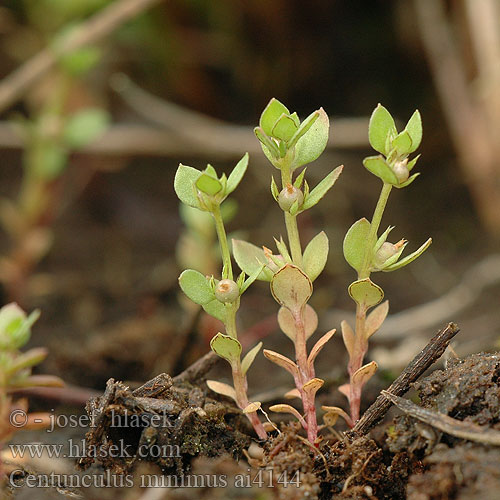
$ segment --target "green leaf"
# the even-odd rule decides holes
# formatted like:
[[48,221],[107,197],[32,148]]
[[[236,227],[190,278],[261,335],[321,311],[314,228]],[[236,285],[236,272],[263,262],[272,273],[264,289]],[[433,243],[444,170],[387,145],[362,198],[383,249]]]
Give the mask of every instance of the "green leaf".
[[304,192],[304,201],[302,205],[301,210],[302,211],[306,210],[316,205],[325,195],[333,186],[340,175],[343,169],[343,164],[331,172],[306,196],[305,191]]
[[432,242],[432,238],[429,238],[425,243],[414,252],[406,257],[400,261],[393,264],[383,269],[384,272],[388,272],[396,270],[401,268],[409,264],[417,258],[429,247]]
[[274,126],[272,132],[272,136],[282,140],[288,143],[298,129],[294,121],[290,116],[286,114],[282,114]]
[[307,168],[306,166],[299,175],[298,175],[293,184],[296,188],[300,189],[302,185]]
[[421,155],[419,153],[413,160],[409,161],[407,165],[408,171],[411,171],[413,169]]
[[268,137],[260,127],[255,127],[254,132],[261,144],[262,149],[266,157],[274,164],[274,160],[280,158],[280,153],[279,149],[277,145],[273,140]]
[[397,131],[394,120],[388,110],[379,103],[377,107],[372,113],[369,124],[369,141],[373,149],[387,156],[388,151],[386,149],[386,140],[391,134],[396,135]]
[[385,269],[398,261],[406,246],[408,242],[405,242],[399,249],[395,254],[390,257],[384,262],[382,267],[381,270],[385,271]]
[[401,156],[409,154],[412,150],[412,140],[410,134],[405,130],[401,131],[392,142],[392,147],[396,149],[397,153]]
[[406,181],[398,185],[395,185],[395,187],[399,189],[407,186],[413,182],[420,174],[420,172],[418,172],[409,177]]
[[209,284],[209,279],[199,272],[192,269],[184,270],[179,277],[179,283],[182,290],[192,301],[200,305],[203,305],[215,299],[214,293]]
[[391,168],[385,161],[382,156],[371,156],[373,157],[368,157],[363,160],[363,164],[366,169],[381,179],[383,182],[388,183],[393,185],[397,185],[399,181]]
[[237,362],[240,358],[241,353],[242,349],[241,345],[238,340],[228,335],[223,334],[219,332],[212,339],[210,343],[211,349],[220,357],[225,359],[232,365]]
[[237,164],[232,171],[227,181],[226,194],[227,195],[233,192],[239,184],[243,177],[247,169],[249,158],[248,152],[243,157]]
[[194,192],[193,187],[200,175],[200,171],[192,167],[179,164],[174,180],[174,189],[180,201],[189,206],[199,209],[201,209],[199,201]]
[[263,344],[264,343],[260,342],[250,350],[244,357],[241,364],[242,373],[245,375],[250,367],[254,361]]
[[[291,312],[286,307],[280,307],[278,314],[278,322],[281,330],[293,341],[295,340],[295,320]],[[316,331],[318,324],[318,317],[314,309],[308,304],[306,304],[303,314],[303,318],[306,338],[307,339]]]
[[66,144],[72,148],[78,148],[86,145],[99,137],[108,127],[110,123],[110,116],[105,110],[97,108],[89,108],[78,112],[69,117],[64,128],[63,138]]
[[300,123],[300,120],[296,112],[295,112],[290,115],[290,116],[294,122],[297,127],[299,127]]
[[311,296],[313,287],[311,281],[301,269],[291,264],[287,264],[275,273],[271,281],[271,293],[277,302],[288,309],[294,314],[299,313]]
[[289,252],[285,242],[284,241],[282,237],[281,236],[279,241],[275,237],[274,239],[277,249],[279,253],[284,259],[287,262],[292,263],[292,259]]
[[343,244],[343,250],[344,256],[349,265],[359,273],[363,265],[365,254],[367,250],[366,246],[368,242],[368,237],[370,229],[370,223],[366,218],[362,218],[353,224],[345,236]]
[[3,306],[0,310],[0,348],[4,350],[14,350],[20,348],[28,342],[31,334],[31,328],[40,315],[39,309],[34,311],[28,316],[15,302]]
[[283,114],[290,115],[289,110],[281,102],[274,98],[272,98],[267,105],[260,117],[259,125],[262,129],[268,136],[272,136],[273,128],[278,120]]
[[288,144],[289,148],[291,148],[295,146],[300,138],[307,133],[314,123],[319,117],[320,114],[319,111],[315,111],[308,116],[300,125],[298,129]]
[[387,238],[389,234],[395,226],[389,226],[384,232],[378,239],[374,247],[373,252],[376,253],[387,239]]
[[[266,265],[262,264],[259,268],[255,270],[253,274],[251,275],[245,280],[240,288],[240,295],[244,293],[258,278],[259,276],[262,272]],[[243,275],[246,273],[242,273]]]
[[206,313],[224,323],[226,322],[226,312],[225,305],[218,300],[214,299],[207,303],[201,305]]
[[298,140],[295,146],[295,155],[292,166],[293,169],[312,162],[319,157],[326,147],[329,136],[329,119],[323,108],[318,109],[319,115],[307,132]]
[[362,305],[368,308],[373,306],[381,302],[384,296],[383,290],[368,278],[355,281],[348,287],[349,294],[357,304]]
[[278,201],[279,194],[279,190],[277,185],[275,181],[273,176],[272,175],[271,188],[271,192],[275,201]]
[[324,231],[322,231],[311,240],[304,251],[303,258],[303,267],[310,280],[314,281],[324,269],[327,261],[329,248],[329,243],[328,238]]
[[[257,246],[242,240],[232,239],[233,255],[240,269],[250,276],[254,274],[262,265],[267,263],[267,259],[262,248],[257,247]],[[266,266],[260,273],[257,279],[264,281],[271,281],[273,274]]]
[[412,144],[411,148],[409,152],[410,153],[414,152],[419,146],[421,142],[423,133],[422,128],[422,123],[421,116],[418,110],[416,110],[411,117],[408,122],[405,128],[411,138]]
[[202,173],[196,181],[195,185],[198,190],[210,196],[213,196],[222,190],[222,186],[221,182],[217,179],[206,173]]

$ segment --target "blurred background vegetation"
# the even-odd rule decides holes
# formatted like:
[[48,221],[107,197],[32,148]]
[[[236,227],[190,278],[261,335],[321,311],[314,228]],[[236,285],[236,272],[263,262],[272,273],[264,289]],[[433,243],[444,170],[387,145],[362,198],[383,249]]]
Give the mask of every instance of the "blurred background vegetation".
[[[424,136],[418,169],[423,174],[409,189],[393,194],[382,225],[396,225],[393,239],[408,238],[412,251],[431,235],[435,243],[421,259],[398,274],[377,276],[398,315],[385,336],[381,333],[377,357],[396,370],[437,327],[450,320],[463,320],[462,329],[471,331],[456,349],[464,353],[494,346],[499,336],[500,263],[497,255],[500,230],[500,83],[500,8],[495,0],[291,1],[169,0],[5,0],[0,8],[0,196],[0,274],[2,301],[16,300],[26,308],[40,307],[43,313],[31,343],[52,349],[44,369],[82,386],[100,388],[108,377],[138,381],[161,371],[176,372],[209,348],[207,342],[219,327],[178,296],[177,275],[187,260],[209,274],[216,258],[213,235],[195,215],[180,213],[172,179],[178,162],[202,168],[208,162],[227,170],[248,150],[251,156],[249,172],[235,194],[238,207],[228,207],[229,230],[268,247],[283,228],[280,213],[269,193],[271,171],[251,130],[267,102],[273,95],[304,117],[321,105],[332,118],[330,148],[309,170],[312,185],[339,163],[345,165],[344,173],[329,197],[299,221],[306,240],[325,228],[332,248],[326,275],[317,286],[314,305],[323,316],[320,329],[338,328],[344,310],[353,313],[346,289],[353,276],[340,251],[343,236],[355,219],[371,215],[381,186],[362,166],[361,159],[370,154],[367,137],[368,117],[379,101],[404,122],[417,107],[423,116]],[[248,343],[275,332],[275,306],[265,286],[259,283],[242,307]],[[333,347],[341,374],[345,365],[341,340]],[[387,346],[394,352],[396,342],[401,350],[387,357]],[[286,342],[277,333],[270,342]]]

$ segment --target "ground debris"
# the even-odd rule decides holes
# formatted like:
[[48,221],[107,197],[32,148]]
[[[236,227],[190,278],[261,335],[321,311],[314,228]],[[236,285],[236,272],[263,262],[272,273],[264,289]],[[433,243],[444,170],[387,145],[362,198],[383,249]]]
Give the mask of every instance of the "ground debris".
[[164,474],[183,474],[189,470],[192,459],[198,456],[215,457],[227,453],[237,459],[242,456],[242,450],[248,446],[250,441],[246,420],[235,407],[208,397],[204,389],[186,382],[176,384],[168,375],[162,374],[134,392],[123,384],[110,379],[102,396],[89,400],[86,408],[93,425],[87,434],[85,456],[78,461],[79,469],[85,469],[95,462],[99,462],[105,469],[117,474],[127,474],[140,461],[154,462]]

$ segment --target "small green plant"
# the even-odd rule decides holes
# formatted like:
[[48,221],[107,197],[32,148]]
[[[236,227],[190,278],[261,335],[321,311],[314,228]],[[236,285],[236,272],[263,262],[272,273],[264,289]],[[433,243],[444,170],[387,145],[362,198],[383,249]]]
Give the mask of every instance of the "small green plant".
[[[32,326],[39,317],[39,310],[33,312],[28,316],[16,303],[10,303],[0,309],[0,446],[13,434],[21,429],[30,429],[44,427],[50,423],[49,415],[45,413],[37,414],[28,414],[28,403],[26,399],[13,399],[13,395],[17,390],[43,386],[61,387],[64,383],[57,377],[46,375],[31,375],[31,368],[44,360],[49,352],[43,348],[34,348],[24,352],[20,350],[29,340]],[[14,416],[20,414],[20,420]]]
[[[271,177],[271,193],[284,215],[287,239],[275,239],[277,253],[241,240],[232,240],[233,257],[243,272],[234,280],[230,251],[220,211],[221,204],[240,182],[247,168],[248,154],[243,157],[228,177],[218,177],[214,168],[209,165],[203,172],[180,164],[175,177],[175,191],[183,203],[213,215],[222,255],[223,266],[220,281],[191,269],[183,272],[179,279],[181,287],[188,297],[225,324],[226,334],[218,333],[211,341],[212,349],[231,364],[234,387],[214,381],[208,381],[209,387],[216,392],[232,397],[249,418],[260,438],[266,438],[264,427],[258,418],[259,402],[248,402],[246,373],[261,348],[261,343],[249,351],[242,361],[236,326],[236,317],[242,293],[256,280],[269,281],[272,295],[279,305],[278,322],[282,331],[295,345],[295,362],[276,352],[264,349],[263,356],[290,372],[296,387],[286,395],[301,398],[303,414],[287,403],[270,406],[272,411],[293,414],[305,430],[310,443],[317,444],[319,426],[316,414],[315,395],[325,382],[315,375],[314,363],[318,354],[334,334],[335,329],[325,333],[308,352],[307,341],[317,328],[319,318],[309,303],[313,290],[313,282],[322,272],[327,262],[329,242],[324,231],[318,234],[302,249],[297,220],[298,215],[316,205],[334,185],[342,171],[342,166],[335,168],[311,190],[305,177],[306,165],[317,159],[325,149],[329,133],[329,119],[323,109],[316,110],[302,122],[279,101],[273,98],[263,112],[255,132],[265,155],[280,174],[280,185]],[[344,320],[342,327],[344,342],[349,354],[349,383],[339,388],[349,399],[351,416],[338,407],[326,407],[325,424],[330,425],[341,414],[351,426],[358,420],[362,387],[376,370],[376,363],[363,364],[369,337],[379,329],[388,312],[388,303],[381,304],[367,317],[367,311],[383,300],[383,290],[369,279],[373,271],[391,271],[406,265],[419,256],[430,244],[430,239],[409,257],[399,260],[406,243],[403,239],[395,244],[386,242],[391,226],[379,238],[377,234],[385,206],[392,187],[402,188],[410,184],[418,174],[409,175],[418,158],[408,161],[408,155],[416,150],[423,136],[419,112],[415,112],[404,130],[398,134],[393,119],[387,110],[379,105],[372,115],[369,132],[370,143],[382,155],[364,159],[364,166],[383,180],[383,188],[372,221],[362,219],[354,224],[348,232],[344,242],[344,253],[348,262],[358,273],[358,279],[349,286],[349,293],[357,304],[356,327],[353,331]]]
[[[379,330],[388,313],[389,305],[388,300],[379,305],[367,316],[368,311],[384,299],[384,291],[370,279],[371,273],[380,271],[391,272],[406,266],[423,253],[433,241],[429,238],[421,247],[407,257],[399,259],[408,243],[403,239],[394,244],[387,241],[388,235],[394,228],[390,226],[378,237],[378,232],[389,195],[393,187],[400,189],[410,185],[420,173],[409,175],[418,160],[419,155],[409,161],[409,155],[419,147],[422,137],[422,126],[420,113],[416,110],[409,120],[404,130],[398,133],[393,117],[380,103],[372,114],[369,125],[369,139],[371,146],[381,155],[366,157],[363,162],[364,167],[382,180],[383,186],[371,222],[363,218],[354,223],[345,236],[343,247],[345,259],[357,273],[357,279],[349,287],[349,294],[356,304],[356,321],[354,331],[346,320],[341,324],[344,343],[349,355],[348,370],[350,381],[339,389],[348,399],[350,407],[350,419],[340,412],[351,426],[359,419],[361,395],[363,387],[376,371],[377,365],[375,361],[362,365],[368,349],[369,338]],[[339,409],[328,408],[332,413]]]

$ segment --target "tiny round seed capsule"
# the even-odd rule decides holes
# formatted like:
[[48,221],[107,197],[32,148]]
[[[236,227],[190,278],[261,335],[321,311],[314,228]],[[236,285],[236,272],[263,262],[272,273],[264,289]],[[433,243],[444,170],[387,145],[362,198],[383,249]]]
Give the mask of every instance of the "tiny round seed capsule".
[[381,268],[387,260],[398,252],[399,247],[389,242],[384,242],[376,253],[374,259],[374,263],[377,268]]
[[224,303],[229,302],[231,303],[236,301],[240,295],[239,290],[237,283],[232,280],[228,279],[222,279],[217,285],[215,289],[215,296],[219,301]]
[[393,170],[400,184],[404,182],[408,179],[409,175],[409,171],[407,165],[407,160],[405,159],[406,160],[396,162],[394,165]]
[[285,211],[289,211],[293,204],[298,200],[299,207],[302,205],[304,197],[302,191],[291,184],[288,184],[279,194],[278,199],[278,203],[281,209]]

